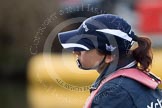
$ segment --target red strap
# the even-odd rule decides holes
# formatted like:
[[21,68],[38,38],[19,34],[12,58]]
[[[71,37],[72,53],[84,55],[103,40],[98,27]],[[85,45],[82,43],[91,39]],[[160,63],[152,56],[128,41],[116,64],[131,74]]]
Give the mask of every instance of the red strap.
[[91,106],[92,101],[94,97],[103,85],[107,82],[111,80],[120,76],[122,76],[130,78],[135,80],[152,89],[156,89],[157,87],[161,82],[160,80],[159,82],[154,80],[154,79],[150,77],[145,73],[140,71],[140,70],[133,68],[129,69],[125,69],[119,70],[116,72],[112,74],[107,77],[102,81],[97,89],[91,92],[91,94],[88,98],[84,107],[85,108],[90,108]]

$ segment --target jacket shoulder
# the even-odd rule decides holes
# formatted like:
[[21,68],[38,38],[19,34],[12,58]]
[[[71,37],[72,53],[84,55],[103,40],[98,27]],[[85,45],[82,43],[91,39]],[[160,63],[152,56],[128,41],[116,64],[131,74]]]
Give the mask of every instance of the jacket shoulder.
[[[93,100],[92,104],[92,108],[96,108],[94,107],[99,108],[97,107],[102,108],[135,108],[135,106],[131,97],[129,93],[117,83],[109,82],[108,82],[103,85],[103,86],[96,95]],[[122,79],[118,78],[117,78],[118,81]]]
[[142,84],[141,83],[129,78],[123,77],[119,77],[117,78],[116,78],[104,84],[103,89],[102,87],[101,91],[108,87],[108,89],[110,85],[115,85],[116,91],[119,91],[127,93],[131,99],[131,100],[137,108],[146,108],[157,103],[157,99],[158,100],[162,102],[162,92],[158,89],[154,90],[149,88]]

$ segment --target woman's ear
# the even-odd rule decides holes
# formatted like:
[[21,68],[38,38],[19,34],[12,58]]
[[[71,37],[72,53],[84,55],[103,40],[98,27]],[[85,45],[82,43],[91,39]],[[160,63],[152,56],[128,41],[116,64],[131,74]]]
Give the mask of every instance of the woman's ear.
[[105,62],[105,63],[109,63],[113,61],[115,56],[113,55],[106,55]]

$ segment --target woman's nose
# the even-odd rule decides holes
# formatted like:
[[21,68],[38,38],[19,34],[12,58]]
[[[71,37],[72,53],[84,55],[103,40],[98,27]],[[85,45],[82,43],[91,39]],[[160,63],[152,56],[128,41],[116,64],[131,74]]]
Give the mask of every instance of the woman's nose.
[[73,51],[73,54],[78,55],[82,54],[79,52],[81,51]]

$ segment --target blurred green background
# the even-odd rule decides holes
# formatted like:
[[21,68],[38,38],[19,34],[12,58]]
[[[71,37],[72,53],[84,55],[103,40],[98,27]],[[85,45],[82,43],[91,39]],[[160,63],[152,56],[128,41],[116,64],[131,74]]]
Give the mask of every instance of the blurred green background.
[[[70,30],[78,27],[82,20],[93,15],[109,13],[120,15],[130,23],[136,34],[147,36],[152,40],[154,59],[152,67],[152,71],[161,77],[162,77],[161,67],[162,61],[162,0],[89,0],[14,0],[10,1],[6,0],[1,0],[0,9],[0,80],[0,108],[81,108],[83,105],[89,93],[88,89],[91,84],[98,76],[97,72],[93,71],[84,71],[78,69],[75,63],[75,57],[71,54],[63,50],[62,49],[58,41],[57,34],[60,31]],[[75,20],[80,17],[79,21]]]

